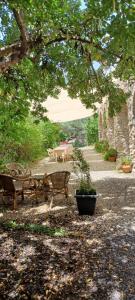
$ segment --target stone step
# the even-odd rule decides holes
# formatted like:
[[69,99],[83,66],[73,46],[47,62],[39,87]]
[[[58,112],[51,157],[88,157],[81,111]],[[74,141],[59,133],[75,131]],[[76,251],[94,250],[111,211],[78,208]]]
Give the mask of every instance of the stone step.
[[93,171],[106,171],[115,170],[116,168],[116,164],[112,162],[106,162],[103,160],[97,160],[99,161],[93,160],[88,160],[88,162],[90,166],[90,170]]
[[84,156],[87,155],[95,155],[102,156],[102,154],[95,152],[97,151],[91,150],[89,151],[83,151]]
[[100,160],[104,160],[103,159],[100,155],[96,154],[92,153],[94,154],[89,153],[91,154],[88,154],[84,156],[86,160],[98,160],[96,161]]

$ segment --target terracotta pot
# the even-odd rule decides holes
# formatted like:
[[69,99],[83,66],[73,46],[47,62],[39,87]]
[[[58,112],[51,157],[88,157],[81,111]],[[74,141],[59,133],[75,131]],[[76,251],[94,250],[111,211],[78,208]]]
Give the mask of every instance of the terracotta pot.
[[131,173],[132,171],[132,166],[130,165],[122,165],[122,167],[121,167],[124,173]]
[[116,160],[116,156],[110,156],[108,159],[108,161],[115,162]]

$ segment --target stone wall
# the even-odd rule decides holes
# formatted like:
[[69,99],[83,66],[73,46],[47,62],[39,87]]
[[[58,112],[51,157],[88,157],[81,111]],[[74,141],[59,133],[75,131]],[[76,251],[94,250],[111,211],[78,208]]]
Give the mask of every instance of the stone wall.
[[115,147],[120,155],[124,154],[125,155],[129,155],[129,136],[128,119],[128,111],[127,104],[125,104],[122,108],[120,113],[115,116],[114,119],[114,135]]
[[[132,158],[134,162],[134,169],[135,167],[135,91],[135,84],[130,87],[130,92],[131,94],[126,104],[124,104],[121,110],[116,116],[112,117],[109,116],[108,109],[108,104],[107,99],[104,99],[99,109],[99,140],[108,140],[110,147],[116,148],[119,156],[124,155],[131,155]],[[126,89],[127,91],[127,87],[126,85]],[[106,122],[105,120],[106,117]]]
[[129,99],[128,105],[128,109],[129,125],[128,123],[129,131],[129,151],[131,156],[133,160],[133,171],[135,171],[135,91],[134,93],[135,89],[135,85],[134,84],[134,88],[132,93]]

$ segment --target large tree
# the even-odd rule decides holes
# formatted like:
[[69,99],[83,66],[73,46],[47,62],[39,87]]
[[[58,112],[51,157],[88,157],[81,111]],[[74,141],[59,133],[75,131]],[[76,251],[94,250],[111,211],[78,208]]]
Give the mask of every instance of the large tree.
[[42,102],[46,99],[48,95],[56,96],[59,92],[61,88],[66,88],[71,97],[80,97],[86,107],[94,107],[95,102],[100,102],[104,96],[108,96],[110,109],[110,113],[114,113],[118,111],[122,103],[126,100],[126,96],[123,91],[117,85],[114,80],[115,77],[124,80],[134,81],[135,69],[135,58],[134,49],[135,35],[134,16],[135,8],[132,0],[86,0],[84,1],[74,0],[0,0],[0,94],[1,98],[0,111],[6,104],[10,117],[27,115],[31,106],[34,114],[42,117],[43,111]]

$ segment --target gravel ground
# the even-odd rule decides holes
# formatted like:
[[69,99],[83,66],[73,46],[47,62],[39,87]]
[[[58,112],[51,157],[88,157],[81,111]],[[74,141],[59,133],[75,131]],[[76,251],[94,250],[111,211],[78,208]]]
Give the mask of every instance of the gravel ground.
[[[100,209],[97,205],[95,216],[79,216],[76,207],[73,197],[73,184],[70,191],[71,195],[68,202],[57,202],[52,211],[48,212],[48,203],[39,203],[39,205],[32,207],[27,205],[19,209],[18,212],[6,211],[1,211],[0,218],[0,299],[31,299],[40,300],[44,299],[53,300],[80,300],[84,299],[91,300],[135,300],[135,206],[133,201],[126,206],[124,202],[118,209],[112,206],[111,210],[104,208]],[[41,233],[33,233],[28,231],[11,229],[4,229],[2,223],[8,220],[15,220],[19,223],[34,223],[46,225],[52,228],[61,228],[65,230],[65,234],[61,237],[55,236],[51,236]],[[41,174],[41,168],[36,168]]]
[[30,220],[42,224],[46,224],[51,227],[61,227],[67,231],[69,236],[59,237],[49,237],[46,235],[13,230],[4,230],[2,226],[0,235],[1,243],[0,250],[1,264],[0,299],[55,299],[77,300],[81,299],[98,300],[102,299],[119,300],[131,300],[135,299],[135,207],[129,207],[122,209],[117,213],[112,211],[107,211],[103,213],[97,211],[95,216],[79,216],[74,206],[67,210],[55,210],[45,217],[45,213],[38,214],[36,219],[34,216],[22,218],[16,217],[18,222],[24,220],[26,224]]

